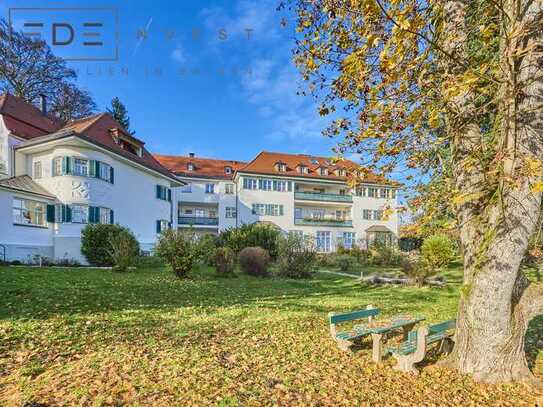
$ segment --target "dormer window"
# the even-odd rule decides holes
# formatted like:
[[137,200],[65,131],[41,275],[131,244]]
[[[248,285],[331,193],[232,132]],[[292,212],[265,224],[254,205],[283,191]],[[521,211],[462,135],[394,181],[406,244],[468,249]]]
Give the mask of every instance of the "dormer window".
[[224,168],[225,174],[229,175],[232,174],[232,167],[228,166],[227,166]]
[[287,164],[283,162],[280,161],[275,163],[275,167],[276,171],[281,172],[286,172],[287,170]]
[[137,139],[127,134],[123,133],[121,129],[115,128],[110,128],[109,132],[113,140],[117,144],[124,150],[140,157],[142,157],[143,153],[143,143]]
[[325,167],[319,167],[318,170],[319,175],[323,176],[327,176],[328,174],[328,169]]
[[335,174],[338,176],[342,177],[346,176],[346,170],[342,168],[339,168],[335,170]]
[[297,171],[301,174],[307,174],[308,172],[308,167],[306,165],[302,164],[298,164],[297,169]]
[[190,171],[194,171],[195,167],[193,163],[188,163],[187,166],[187,170]]

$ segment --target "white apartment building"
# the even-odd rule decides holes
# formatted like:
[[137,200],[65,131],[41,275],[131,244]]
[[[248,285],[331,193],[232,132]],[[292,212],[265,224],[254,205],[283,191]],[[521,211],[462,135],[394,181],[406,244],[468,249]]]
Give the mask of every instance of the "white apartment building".
[[335,251],[339,245],[346,247],[356,244],[366,246],[377,239],[389,243],[398,237],[397,184],[373,176],[364,178],[354,187],[349,186],[349,178],[359,165],[349,161],[334,163],[328,158],[299,154],[261,152],[249,163],[195,157],[192,153],[187,157],[154,155],[159,162],[179,177],[187,185],[174,193],[177,209],[179,229],[191,227],[203,233],[216,233],[231,227],[247,223],[260,222],[273,225],[285,233],[292,232],[314,237],[319,250],[324,252]]
[[102,113],[64,125],[52,119],[39,109],[8,94],[0,96],[0,259],[30,261],[37,255],[58,259],[67,258],[86,263],[80,251],[81,230],[89,223],[115,223],[128,227],[135,235],[144,251],[152,250],[160,231],[175,224],[172,189],[184,185],[176,177],[155,160],[145,148],[144,142],[126,133],[109,114]]
[[143,141],[129,134],[106,112],[65,124],[60,123],[48,116],[44,105],[41,110],[9,94],[0,95],[0,259],[30,262],[38,255],[54,259],[74,259],[85,264],[80,248],[82,229],[89,223],[113,223],[128,227],[135,235],[144,251],[152,251],[159,234],[167,228],[192,229],[200,233],[215,233],[247,223],[259,222],[272,225],[285,233],[294,232],[315,238],[319,251],[335,251],[339,245],[350,246],[355,243],[365,245],[374,240],[393,241],[398,235],[396,184],[371,176],[364,178],[354,187],[350,187],[349,178],[359,167],[349,160],[334,164],[329,158],[306,155],[262,152],[249,162],[199,158],[192,154],[187,157],[152,155],[148,152]]

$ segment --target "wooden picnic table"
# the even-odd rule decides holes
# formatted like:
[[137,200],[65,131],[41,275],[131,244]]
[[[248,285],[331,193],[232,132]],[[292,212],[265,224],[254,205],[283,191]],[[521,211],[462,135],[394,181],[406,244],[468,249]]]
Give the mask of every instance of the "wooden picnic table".
[[424,317],[408,317],[398,316],[389,322],[381,320],[377,323],[372,323],[369,327],[367,324],[364,328],[371,334],[373,344],[372,349],[372,360],[376,363],[381,363],[383,355],[383,349],[384,341],[391,332],[401,329],[403,332],[403,341],[407,340],[409,332],[413,329],[416,324],[424,320]]

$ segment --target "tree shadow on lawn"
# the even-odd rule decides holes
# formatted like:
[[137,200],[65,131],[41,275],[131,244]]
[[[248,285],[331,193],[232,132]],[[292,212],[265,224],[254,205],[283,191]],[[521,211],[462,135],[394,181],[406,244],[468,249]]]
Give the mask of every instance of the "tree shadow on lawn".
[[213,312],[214,308],[245,306],[250,307],[262,306],[273,308],[284,308],[294,312],[307,312],[318,313],[339,312],[363,308],[368,304],[380,307],[384,315],[398,312],[429,310],[437,303],[443,300],[448,301],[452,293],[446,290],[397,288],[393,287],[371,288],[354,281],[319,274],[315,278],[307,280],[266,279],[245,276],[229,279],[215,277],[209,270],[197,270],[192,279],[180,280],[164,270],[141,270],[125,274],[115,273],[109,270],[69,269],[38,269],[0,268],[0,277],[4,281],[0,290],[0,319],[45,319],[54,315],[72,315],[129,310],[150,310],[155,309],[169,311],[187,307],[199,307],[210,308],[205,312]]

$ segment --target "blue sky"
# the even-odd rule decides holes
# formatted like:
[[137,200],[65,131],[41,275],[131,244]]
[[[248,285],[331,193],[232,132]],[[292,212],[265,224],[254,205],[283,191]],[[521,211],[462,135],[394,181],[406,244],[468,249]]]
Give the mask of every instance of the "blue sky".
[[[138,137],[144,139],[150,151],[171,154],[186,154],[193,151],[200,156],[248,160],[262,150],[329,155],[333,142],[320,134],[326,123],[316,112],[314,102],[308,97],[296,95],[301,80],[291,61],[294,28],[291,20],[284,29],[280,23],[282,15],[276,11],[278,0],[172,1],[110,1],[103,5],[116,7],[119,17],[119,59],[115,62],[69,62],[79,73],[78,83],[92,94],[102,111],[114,96],[118,96],[128,108],[132,126]],[[43,0],[23,1],[3,1],[1,11],[6,18],[10,7],[52,7],[52,3]],[[54,7],[71,6],[97,6],[91,2],[54,2]],[[138,31],[147,28],[147,37],[138,36]]]

